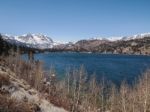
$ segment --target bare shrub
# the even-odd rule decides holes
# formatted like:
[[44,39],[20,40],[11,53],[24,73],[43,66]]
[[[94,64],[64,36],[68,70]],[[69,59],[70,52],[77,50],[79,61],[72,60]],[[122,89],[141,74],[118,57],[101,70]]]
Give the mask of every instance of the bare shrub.
[[24,61],[22,60],[20,55],[18,54],[17,54],[14,56],[11,55],[5,58],[3,59],[5,59],[8,66],[18,77],[27,81],[30,85],[38,90],[42,89],[42,81],[44,78],[43,70],[42,66],[42,62],[38,61],[33,61],[35,62],[29,61]]

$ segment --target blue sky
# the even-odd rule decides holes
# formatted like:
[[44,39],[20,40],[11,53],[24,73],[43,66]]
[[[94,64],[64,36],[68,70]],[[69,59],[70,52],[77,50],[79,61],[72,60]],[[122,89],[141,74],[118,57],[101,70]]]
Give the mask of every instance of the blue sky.
[[140,33],[150,32],[150,0],[0,0],[0,33],[6,33],[14,35],[21,35],[27,33],[40,33],[45,34],[49,36],[54,40],[65,41],[75,41],[81,39],[90,38],[100,36],[104,37],[113,36],[125,36],[132,35]]

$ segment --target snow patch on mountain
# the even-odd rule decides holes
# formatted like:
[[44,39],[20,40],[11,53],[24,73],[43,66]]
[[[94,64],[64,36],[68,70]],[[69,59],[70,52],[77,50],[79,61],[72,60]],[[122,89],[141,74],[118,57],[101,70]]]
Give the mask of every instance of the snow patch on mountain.
[[[93,39],[104,40],[109,41],[113,41],[111,42],[115,41],[119,41],[124,40],[125,41],[129,40],[138,39],[146,37],[150,37],[150,33],[141,33],[143,34],[139,34],[131,36],[123,36],[115,37],[117,36],[109,37],[101,37],[91,38]],[[91,40],[91,39],[90,38],[90,40]]]
[[15,40],[19,41],[20,42],[27,44],[28,47],[41,48],[39,49],[52,48],[53,46],[53,40],[47,36],[46,35],[38,34],[28,34],[20,36],[15,36]]
[[122,40],[129,40],[138,39],[146,37],[150,37],[150,33],[141,33],[143,34],[132,35],[134,36],[123,37]]

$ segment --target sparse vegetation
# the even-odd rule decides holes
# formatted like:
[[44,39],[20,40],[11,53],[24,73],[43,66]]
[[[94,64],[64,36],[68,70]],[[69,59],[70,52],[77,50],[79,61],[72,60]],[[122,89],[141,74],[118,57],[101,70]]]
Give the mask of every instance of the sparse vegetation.
[[[144,73],[139,79],[135,81],[135,84],[131,86],[124,82],[122,83],[120,87],[116,86],[108,81],[102,80],[98,83],[94,74],[91,78],[87,77],[88,76],[83,66],[78,70],[68,70],[66,73],[66,77],[62,80],[61,81],[57,80],[56,74],[54,68],[52,67],[49,73],[49,76],[44,76],[44,71],[42,68],[42,62],[38,61],[23,61],[20,56],[19,54],[15,54],[15,58],[14,56],[2,57],[1,60],[1,65],[2,65],[11,69],[16,75],[22,79],[26,80],[29,84],[40,92],[43,93],[50,102],[57,106],[62,107],[72,112],[149,112],[150,110],[150,72],[149,70]],[[0,85],[2,85],[2,83],[9,83],[9,78],[5,77],[0,77]],[[10,100],[4,100],[4,99],[1,94],[0,99],[0,101],[8,101]],[[2,102],[1,107],[5,108],[7,106],[2,104],[10,104],[8,103],[2,103]],[[6,59],[4,60],[2,62],[2,59]],[[22,107],[25,108],[26,110],[26,107]],[[10,102],[12,101],[11,99]]]

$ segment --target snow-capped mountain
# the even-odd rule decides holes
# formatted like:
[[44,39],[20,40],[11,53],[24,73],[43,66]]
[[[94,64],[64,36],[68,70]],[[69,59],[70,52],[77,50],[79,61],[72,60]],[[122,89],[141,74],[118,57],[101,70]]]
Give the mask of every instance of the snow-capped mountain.
[[35,48],[44,49],[49,48],[53,48],[54,44],[56,44],[52,39],[45,35],[39,34],[27,34],[20,36],[13,36],[5,34],[3,34],[2,37],[9,42],[17,44],[21,45],[19,44],[21,44],[28,47]]
[[142,33],[144,34],[139,34],[131,36],[126,37],[122,37],[122,40],[127,40],[140,39],[146,37],[150,37],[150,33]]
[[113,42],[114,41],[118,41],[122,40],[126,41],[129,40],[138,39],[146,37],[150,37],[150,33],[142,33],[144,34],[139,34],[131,36],[126,36],[114,37],[116,36],[112,37],[97,37],[92,39],[96,39],[101,40],[111,41]]
[[29,47],[38,48],[43,49],[48,48],[52,48],[53,46],[53,40],[45,35],[39,34],[24,34],[26,35],[19,36],[15,36],[15,40],[19,41],[20,42],[24,43]]

